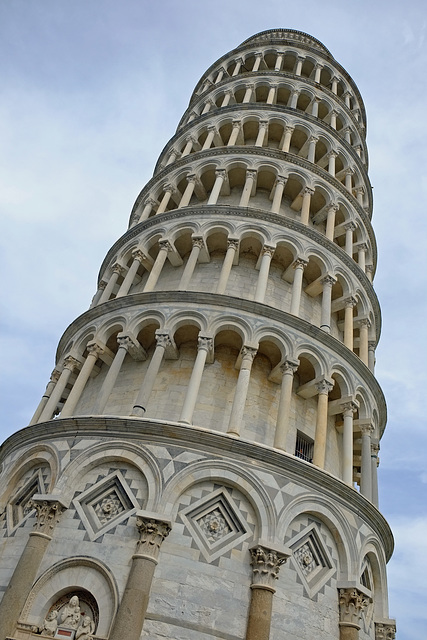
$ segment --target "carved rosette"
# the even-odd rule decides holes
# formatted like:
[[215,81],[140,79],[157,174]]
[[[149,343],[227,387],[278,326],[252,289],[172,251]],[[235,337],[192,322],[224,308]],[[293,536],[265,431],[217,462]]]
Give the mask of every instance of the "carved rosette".
[[51,536],[56,525],[59,521],[61,515],[65,508],[59,501],[53,500],[46,500],[34,498],[28,504],[29,509],[35,509],[37,519],[34,525],[34,533],[40,533]]
[[396,632],[396,625],[393,623],[387,624],[389,623],[380,623],[376,622],[375,625],[375,640],[395,640]]
[[155,519],[150,517],[141,516],[137,516],[136,524],[140,537],[137,547],[137,554],[148,556],[153,559],[157,559],[162,542],[167,537],[171,530],[171,526],[169,522]]
[[260,545],[250,548],[252,572],[253,571],[251,588],[266,588],[275,591],[275,582],[278,578],[280,568],[286,561],[289,556],[288,554]]
[[339,593],[340,625],[345,626],[351,626],[360,629],[360,619],[362,611],[367,607],[371,600],[371,599],[356,588],[340,588]]

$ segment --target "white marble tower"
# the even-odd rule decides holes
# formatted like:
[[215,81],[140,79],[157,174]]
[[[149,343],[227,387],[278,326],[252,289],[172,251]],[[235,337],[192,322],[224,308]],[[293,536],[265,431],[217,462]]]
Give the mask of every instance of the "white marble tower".
[[44,637],[117,640],[269,640],[393,640],[396,626],[388,614],[386,564],[394,548],[390,529],[378,509],[377,473],[379,442],[386,424],[386,404],[373,370],[381,320],[379,304],[372,285],[377,255],[372,225],[372,193],[367,171],[366,120],[363,102],[354,81],[319,40],[298,31],[279,29],[258,33],[214,63],[200,79],[175,134],[161,153],[152,178],[137,197],[128,228],[106,254],[91,307],[69,325],[59,343],[54,372],[29,426],[7,439],[0,452],[0,640]]

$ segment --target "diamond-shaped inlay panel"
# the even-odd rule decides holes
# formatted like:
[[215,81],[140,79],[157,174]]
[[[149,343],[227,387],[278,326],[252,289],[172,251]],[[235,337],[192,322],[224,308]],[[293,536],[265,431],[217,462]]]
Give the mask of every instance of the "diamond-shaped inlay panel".
[[310,597],[316,594],[336,571],[333,560],[329,551],[321,536],[316,523],[310,526],[305,528],[290,540],[288,544],[292,551],[293,560],[299,575]]
[[96,539],[134,513],[139,507],[138,501],[132,492],[121,472],[117,470],[108,475],[79,495],[74,500],[75,507],[91,539]]
[[180,512],[181,519],[187,526],[198,547],[207,561],[211,562],[224,553],[250,536],[252,532],[243,515],[229,493],[222,488],[210,493]]
[[34,509],[29,505],[34,494],[40,493],[42,494],[46,492],[50,481],[50,468],[47,466],[43,466],[37,469],[32,469],[21,477],[17,487],[7,506],[7,529],[9,535],[24,522]]

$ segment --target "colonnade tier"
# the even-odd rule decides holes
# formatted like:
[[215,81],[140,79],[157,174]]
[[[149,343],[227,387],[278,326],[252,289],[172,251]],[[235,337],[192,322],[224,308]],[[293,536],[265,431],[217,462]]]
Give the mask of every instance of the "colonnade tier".
[[359,91],[353,80],[342,66],[337,62],[326,48],[317,41],[295,31],[280,30],[273,32],[266,32],[244,42],[238,47],[224,55],[209,67],[197,84],[190,100],[190,106],[199,95],[225,78],[234,77],[247,73],[268,70],[268,75],[277,73],[298,77],[321,87],[323,92],[330,92],[336,100],[341,102],[359,115],[361,129],[366,127],[365,108]]
[[291,153],[300,157],[309,158],[319,166],[326,167],[329,163],[328,154],[335,153],[337,157],[335,175],[341,181],[343,170],[352,177],[350,185],[353,190],[363,182],[369,186],[364,159],[364,152],[359,139],[354,133],[351,127],[337,127],[336,116],[332,121],[333,126],[306,114],[302,115],[287,107],[280,108],[276,105],[249,104],[243,112],[241,105],[228,105],[219,111],[205,113],[181,128],[166,145],[161,153],[154,172],[154,176],[165,166],[178,159],[202,150],[227,146],[253,146]]

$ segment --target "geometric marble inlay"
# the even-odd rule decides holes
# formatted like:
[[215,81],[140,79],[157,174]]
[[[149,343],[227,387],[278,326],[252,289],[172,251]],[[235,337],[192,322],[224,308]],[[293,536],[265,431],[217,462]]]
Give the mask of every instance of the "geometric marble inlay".
[[140,507],[137,501],[121,472],[117,470],[102,479],[77,496],[74,500],[75,507],[92,541],[99,537],[134,513]]
[[38,469],[27,478],[17,492],[11,499],[8,505],[7,512],[7,523],[9,536],[13,530],[19,526],[34,510],[30,502],[35,493],[45,493],[45,484],[41,469]]
[[292,550],[292,554],[297,571],[310,597],[313,597],[329,579],[335,570],[332,558],[328,549],[322,540],[321,536],[316,524],[312,524],[301,531],[288,543]]
[[223,489],[217,489],[181,511],[180,515],[193,537],[197,545],[207,561],[211,562],[234,546],[248,537],[251,533],[244,517],[230,495],[225,493]]

